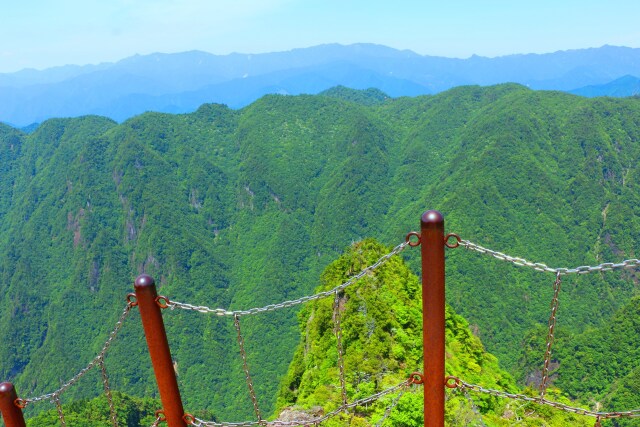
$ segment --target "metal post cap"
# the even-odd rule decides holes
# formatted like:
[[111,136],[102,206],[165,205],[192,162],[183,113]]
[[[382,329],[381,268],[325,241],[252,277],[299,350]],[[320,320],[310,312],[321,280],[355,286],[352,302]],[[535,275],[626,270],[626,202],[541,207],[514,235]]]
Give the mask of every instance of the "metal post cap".
[[0,395],[8,395],[13,392],[15,391],[13,384],[8,382],[4,382],[0,383]]
[[150,276],[146,274],[141,274],[136,278],[135,283],[135,287],[138,288],[144,288],[148,287],[155,286],[155,280]]
[[422,225],[432,227],[437,227],[441,226],[444,222],[444,217],[439,211],[435,210],[429,210],[422,214],[421,221]]

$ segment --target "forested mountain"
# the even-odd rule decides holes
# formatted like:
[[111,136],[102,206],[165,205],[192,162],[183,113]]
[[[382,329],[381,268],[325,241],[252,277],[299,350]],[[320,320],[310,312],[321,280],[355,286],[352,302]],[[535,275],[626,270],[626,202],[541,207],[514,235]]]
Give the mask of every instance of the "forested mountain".
[[[375,91],[358,95],[342,88],[317,96],[266,96],[239,111],[210,103],[187,115],[147,113],[121,123],[97,116],[47,120],[29,135],[7,126],[0,126],[0,355],[0,379],[14,381],[21,395],[31,396],[56,388],[94,358],[122,311],[136,275],[144,271],[156,278],[162,294],[173,300],[212,307],[249,308],[312,294],[322,270],[353,242],[371,236],[390,246],[403,241],[407,232],[418,229],[421,212],[435,208],[444,213],[448,231],[492,249],[556,267],[573,267],[636,257],[640,241],[638,162],[640,158],[640,99],[588,99],[557,92],[534,91],[515,84],[490,87],[462,87],[432,96],[386,99]],[[539,375],[545,336],[554,275],[521,268],[460,248],[448,250],[447,300],[454,310],[468,320],[475,334],[521,384]],[[625,384],[632,383],[639,369],[637,358],[620,358],[616,369],[569,354],[578,345],[584,355],[597,351],[609,362],[619,348],[605,339],[589,345],[594,330],[603,330],[621,313],[634,313],[631,297],[638,294],[637,270],[566,276],[562,288],[554,353],[554,379],[574,396],[617,405],[631,403]],[[232,320],[167,309],[165,318],[186,407],[212,411],[224,421],[251,416]],[[265,412],[273,410],[280,380],[286,373],[299,338],[295,309],[243,319],[243,332],[256,390]],[[114,388],[136,396],[154,397],[155,388],[138,316],[135,310],[110,349],[106,362]],[[63,396],[66,401],[100,392],[97,373]],[[593,370],[607,381],[574,386],[577,365]],[[417,273],[417,251],[408,249],[402,254]],[[633,323],[623,328],[633,337]]]
[[[322,407],[325,413],[341,405],[340,366],[337,353],[336,317],[339,317],[346,394],[349,402],[382,391],[403,381],[413,372],[422,372],[422,343],[421,288],[419,280],[397,257],[365,277],[356,285],[345,289],[336,299],[324,299],[304,307],[299,316],[301,340],[280,390],[278,404],[280,416],[292,411],[307,413]],[[448,390],[445,413],[445,426],[460,426],[484,424],[506,427],[517,423],[526,426],[545,425],[553,426],[590,425],[587,418],[558,411],[551,413],[532,404],[522,410],[524,405],[486,395],[471,397]],[[446,343],[446,374],[464,378],[468,382],[513,393],[518,390],[512,377],[499,368],[496,358],[485,352],[478,338],[473,335],[467,322],[447,306],[445,311]],[[423,393],[419,386],[398,397],[392,396],[330,420],[324,426],[358,425],[378,425],[387,414],[390,425],[397,427],[419,427],[423,425]],[[350,271],[360,271],[389,251],[370,238],[354,245],[323,272],[319,291],[327,291],[345,282]],[[387,412],[393,398],[398,399],[392,411]]]
[[[328,44],[283,52],[217,55],[197,51],[167,54],[136,55],[114,63],[80,66],[63,66],[39,71],[30,69],[0,75],[0,121],[19,126],[26,126],[54,117],[75,117],[90,114],[102,115],[120,121],[147,111],[177,113],[194,112],[202,103],[222,103],[234,108],[244,107],[266,94],[316,94],[337,85],[358,89],[375,87],[394,97],[437,93],[461,85],[487,85],[514,82],[536,89],[548,89],[568,91],[595,85],[604,85],[627,75],[640,76],[640,49],[611,46],[596,48],[561,51],[545,54],[521,54],[490,58],[475,56],[464,59],[429,56],[372,44],[356,44],[350,45]],[[609,90],[608,95],[625,96],[625,91],[614,92]]]

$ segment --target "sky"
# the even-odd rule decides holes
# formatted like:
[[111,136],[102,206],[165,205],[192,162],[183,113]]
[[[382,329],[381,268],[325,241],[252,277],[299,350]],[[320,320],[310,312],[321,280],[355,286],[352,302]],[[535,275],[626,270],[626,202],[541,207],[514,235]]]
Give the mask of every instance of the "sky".
[[253,53],[283,51],[329,43],[376,43],[399,49],[408,49],[423,55],[465,58],[474,54],[491,57],[522,53],[543,53],[608,45],[640,47],[640,0],[438,0],[216,0],[0,0],[0,73],[12,72],[27,68],[41,69],[68,64],[82,65],[116,61],[136,54],[169,53],[196,50],[222,55],[234,52]]

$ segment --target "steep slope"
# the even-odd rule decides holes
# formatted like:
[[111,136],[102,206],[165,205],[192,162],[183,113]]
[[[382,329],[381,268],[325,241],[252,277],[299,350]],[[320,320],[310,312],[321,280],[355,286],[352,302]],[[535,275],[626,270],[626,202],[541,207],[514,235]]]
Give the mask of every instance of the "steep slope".
[[[592,398],[599,398],[617,380],[623,383],[628,383],[630,379],[622,380],[626,376],[632,377],[638,373],[631,373],[637,369],[635,362],[639,357],[639,349],[637,343],[640,332],[640,298],[634,298],[617,312],[608,324],[588,331],[577,337],[561,337],[561,341],[570,341],[571,345],[561,346],[562,351],[558,354],[558,358],[564,366],[555,383],[570,394],[574,396],[588,396]],[[622,384],[616,384],[613,389],[624,390]],[[606,400],[616,400],[610,395]],[[618,406],[615,410],[626,410]]]
[[[280,391],[278,405],[281,411],[303,410],[328,413],[341,405],[341,388],[337,335],[341,336],[346,392],[349,402],[362,398],[402,382],[414,372],[422,370],[422,324],[421,293],[419,280],[400,258],[394,258],[375,270],[340,294],[337,311],[333,298],[326,298],[306,306],[299,314],[301,340]],[[472,383],[481,384],[485,387],[513,392],[517,391],[514,380],[498,367],[497,359],[485,351],[478,338],[472,335],[467,322],[447,307],[446,312],[446,375],[459,376]],[[450,393],[447,402],[446,425],[467,425],[485,421],[491,425],[510,425],[515,421],[509,402],[486,396],[474,396],[475,403],[459,394]],[[318,292],[330,290],[345,282],[353,271],[359,271],[372,264],[390,250],[370,239],[353,245],[324,271]],[[401,426],[422,426],[422,395],[414,390],[401,397],[389,415],[388,425]],[[343,421],[332,420],[327,425],[343,425],[348,418],[350,425],[377,425],[382,420],[387,407],[397,396],[391,396],[345,415]],[[533,425],[545,418],[546,425],[590,425],[588,420],[571,415],[555,414],[557,418],[537,413],[534,408],[523,425]],[[336,328],[336,319],[339,315],[340,329]]]
[[[167,298],[208,307],[246,308],[276,303],[311,294],[323,269],[350,243],[372,235],[389,245],[401,242],[427,208],[444,212],[448,230],[495,250],[564,268],[636,257],[640,241],[638,170],[635,166],[640,160],[640,100],[587,99],[555,92],[537,92],[510,83],[489,88],[462,87],[433,96],[390,100],[369,106],[328,96],[267,96],[237,112],[221,105],[205,105],[190,115],[145,114],[120,124],[94,116],[46,121],[31,135],[0,125],[0,182],[0,342],[0,378],[14,381],[25,396],[50,391],[83,367],[97,353],[120,313],[135,276],[142,271],[153,274]],[[548,322],[553,276],[515,267],[481,255],[457,249],[448,251],[448,303],[467,319],[490,352],[522,382],[542,364],[521,344]],[[167,310],[166,321],[187,408],[212,410],[223,419],[241,419],[251,414],[232,322],[227,319]],[[558,329],[570,337],[606,323],[637,292],[636,271],[623,275],[611,273],[566,278],[561,296]],[[294,308],[273,315],[243,319],[243,332],[259,400],[267,412],[274,408],[277,378],[285,374],[299,336]],[[110,351],[107,363],[115,388],[139,396],[154,396],[154,386],[139,324],[135,312]],[[64,398],[89,397],[99,390],[99,377],[81,383]],[[406,257],[417,272],[417,251],[407,251]]]

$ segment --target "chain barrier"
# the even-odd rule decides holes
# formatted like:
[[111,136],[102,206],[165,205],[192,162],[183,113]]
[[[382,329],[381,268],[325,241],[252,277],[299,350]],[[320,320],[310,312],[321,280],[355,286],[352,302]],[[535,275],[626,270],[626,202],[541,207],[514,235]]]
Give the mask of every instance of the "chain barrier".
[[166,417],[164,414],[163,410],[157,410],[155,413],[156,418],[150,427],[158,427],[160,423],[166,422]]
[[316,426],[329,419],[358,406],[364,406],[372,403],[386,396],[400,391],[415,383],[412,377],[399,384],[364,398],[342,405],[338,408],[320,417],[311,420],[277,421],[265,421],[267,420],[239,422],[233,423],[209,421],[205,421],[188,414],[184,417],[188,424],[198,427],[252,427],[256,426],[279,427],[310,426]]
[[459,236],[452,234],[450,236],[455,237],[457,241],[456,245],[452,247],[462,246],[469,250],[475,251],[482,254],[486,254],[500,260],[512,263],[518,266],[522,266],[529,267],[535,270],[545,272],[550,272],[562,275],[571,274],[585,274],[595,272],[604,272],[616,269],[640,267],[640,259],[628,259],[618,263],[613,263],[609,262],[600,264],[595,266],[581,266],[574,268],[552,268],[543,263],[537,262],[532,262],[522,258],[512,256],[486,248],[466,240],[462,240]]
[[545,394],[549,377],[549,368],[551,360],[551,349],[555,336],[554,334],[556,322],[556,316],[559,303],[558,297],[561,286],[561,274],[557,272],[553,287],[554,291],[551,306],[551,313],[548,322],[548,332],[546,340],[546,346],[542,374],[542,378],[540,386],[540,399],[543,399]]
[[[409,246],[416,246],[420,244],[418,233],[408,233],[406,240],[381,257],[375,262],[333,289],[297,299],[244,310],[213,309],[205,306],[199,306],[173,301],[163,296],[162,308],[177,308],[222,316],[233,316],[244,372],[257,420],[234,423],[207,421],[201,420],[189,414],[185,414],[183,418],[187,424],[202,427],[241,427],[264,426],[282,427],[303,426],[316,426],[329,419],[358,406],[368,405],[392,393],[399,392],[376,425],[378,427],[382,425],[410,386],[422,383],[422,374],[414,373],[408,379],[397,385],[364,398],[347,403],[340,311],[341,295],[345,289],[376,269]],[[342,406],[323,416],[309,420],[287,421],[267,421],[262,418],[248,366],[244,342],[239,321],[240,316],[269,312],[332,296],[334,297],[334,330],[337,340]],[[445,385],[449,388],[456,388],[470,400],[474,413],[480,417],[480,424],[485,425],[468,391],[483,393],[497,397],[550,406],[566,412],[595,417],[597,427],[602,419],[621,418],[640,418],[640,409],[620,412],[597,412],[548,400],[544,397],[548,381],[551,358],[551,350],[554,338],[562,275],[610,271],[616,269],[640,267],[640,259],[628,259],[618,263],[604,263],[594,266],[581,266],[574,268],[552,268],[543,263],[533,262],[492,250],[462,239],[457,234],[448,234],[445,239],[445,245],[450,248],[462,246],[469,250],[488,255],[500,260],[531,268],[538,271],[555,273],[554,294],[551,304],[551,313],[549,319],[542,378],[539,398],[487,388],[478,385],[467,383],[456,377],[447,377]],[[38,397],[26,399],[17,399],[16,404],[24,409],[28,404],[44,400],[51,400],[56,406],[61,424],[66,427],[60,396],[98,364],[101,368],[103,384],[109,405],[113,427],[119,427],[104,362],[106,353],[129,313],[131,308],[137,305],[132,293],[127,298],[128,303],[98,355],[84,368],[57,390]],[[159,410],[151,427],[156,427],[167,420]],[[450,243],[452,237],[455,241]],[[412,239],[417,236],[418,240]]]
[[79,371],[75,376],[65,383],[56,391],[32,398],[22,399],[18,399],[17,403],[19,407],[24,408],[29,404],[45,400],[52,400],[61,395],[77,382],[104,359],[106,353],[117,334],[121,328],[131,309],[131,308],[137,304],[129,301],[117,322],[114,328],[109,335],[101,350],[87,366]]
[[220,308],[214,309],[204,306],[198,306],[166,299],[167,306],[172,309],[178,308],[186,310],[196,311],[201,313],[214,314],[220,316],[242,316],[268,312],[290,307],[308,302],[333,296],[339,292],[350,286],[369,273],[373,271],[389,260],[393,256],[403,251],[410,243],[408,240],[395,247],[388,253],[379,258],[375,263],[365,268],[345,282],[337,286],[330,290],[317,293],[309,296],[305,296],[295,300],[290,300],[275,304],[271,304],[261,307],[252,308],[245,310],[238,310],[234,311]]
[[382,418],[375,424],[375,427],[381,427],[386,420],[390,415],[393,410],[398,404],[400,400],[409,387],[409,384],[406,384],[400,391],[390,404],[386,409],[384,413]]
[[466,389],[462,393],[465,398],[469,403],[471,407],[473,413],[476,419],[481,427],[487,427],[482,418],[482,416],[478,408],[470,394]]
[[[455,377],[448,377],[446,386],[452,388],[460,388],[466,391],[470,390],[495,396],[546,405],[568,412],[596,417],[596,427],[600,425],[600,419],[619,418],[631,418],[640,417],[640,409],[622,412],[596,412],[544,399],[549,378],[549,371],[551,360],[551,350],[555,335],[555,330],[559,301],[558,297],[561,287],[561,276],[568,274],[585,274],[595,272],[604,272],[619,269],[640,267],[640,259],[628,259],[618,263],[607,262],[594,266],[581,266],[574,268],[552,268],[543,263],[529,261],[525,259],[512,256],[486,248],[461,238],[455,234],[448,234],[445,239],[445,244],[451,248],[462,246],[469,250],[489,255],[499,260],[509,262],[515,265],[528,267],[538,271],[555,273],[556,277],[553,288],[554,292],[551,304],[551,312],[548,322],[548,328],[539,397],[535,398],[519,394],[514,394],[492,389],[483,388],[482,386],[466,383]],[[447,243],[451,237],[456,241],[452,244]]]
[[345,376],[344,357],[343,353],[341,321],[340,304],[341,299],[340,292],[336,290],[333,308],[334,332],[336,339],[337,351],[338,359],[339,377],[341,389],[341,396],[343,405],[347,403],[347,396]]
[[100,359],[99,364],[101,372],[103,384],[109,408],[111,420],[113,427],[118,427],[117,415],[113,401],[111,390],[109,384],[108,376],[106,370],[104,359]]
[[467,390],[490,395],[501,398],[505,398],[527,402],[549,406],[562,410],[566,412],[595,417],[599,419],[628,418],[640,418],[640,409],[628,411],[600,412],[572,406],[538,397],[531,397],[526,395],[511,393],[499,390],[486,388],[479,385],[467,383],[457,377],[451,376],[446,377],[446,386],[449,388],[458,388],[462,390]]
[[240,327],[239,316],[235,314],[234,319],[234,325],[236,329],[237,335],[237,339],[239,347],[241,359],[242,359],[243,369],[249,391],[250,396],[254,409],[254,411],[259,422],[261,422],[262,418],[254,388],[247,361],[246,353],[244,345],[244,340],[242,336]]
[[55,404],[60,422],[63,427],[66,427],[66,424],[59,395],[55,394],[52,399],[53,403]]

